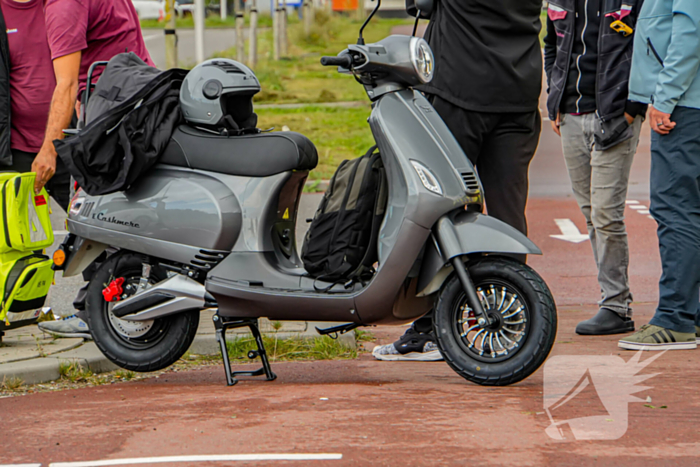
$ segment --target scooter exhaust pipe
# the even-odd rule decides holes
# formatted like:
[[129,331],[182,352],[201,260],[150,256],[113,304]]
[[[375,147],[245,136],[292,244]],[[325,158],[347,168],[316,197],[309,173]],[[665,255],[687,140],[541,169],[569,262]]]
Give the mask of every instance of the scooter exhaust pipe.
[[206,291],[204,286],[192,279],[178,274],[159,283],[154,286],[127,299],[119,302],[113,307],[112,312],[117,317],[131,321],[145,321],[155,319],[193,309],[202,309],[210,307],[214,300]]

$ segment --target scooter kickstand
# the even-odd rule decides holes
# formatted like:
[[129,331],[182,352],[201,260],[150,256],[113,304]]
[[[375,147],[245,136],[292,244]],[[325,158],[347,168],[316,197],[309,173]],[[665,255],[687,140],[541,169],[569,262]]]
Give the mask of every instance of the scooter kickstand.
[[[248,376],[261,376],[265,375],[268,381],[276,380],[277,376],[272,371],[270,365],[265,349],[263,339],[258,327],[257,319],[253,318],[244,319],[240,319],[225,317],[215,314],[213,320],[216,331],[216,338],[219,344],[222,355],[227,385],[232,386],[239,382],[235,377],[239,375]],[[226,329],[248,327],[250,330],[256,342],[257,350],[248,352],[248,358],[253,359],[260,356],[262,367],[255,371],[242,371],[232,372],[231,367],[230,360],[226,343]]]

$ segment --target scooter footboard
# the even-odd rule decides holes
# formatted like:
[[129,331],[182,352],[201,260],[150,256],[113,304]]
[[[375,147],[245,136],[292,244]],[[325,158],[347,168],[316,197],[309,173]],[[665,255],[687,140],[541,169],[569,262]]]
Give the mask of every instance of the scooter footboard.
[[426,247],[417,286],[418,296],[426,296],[438,291],[452,270],[450,260],[458,256],[483,253],[494,254],[528,254],[541,255],[542,251],[529,239],[519,231],[499,220],[480,213],[463,211],[441,217],[434,228],[432,239]]

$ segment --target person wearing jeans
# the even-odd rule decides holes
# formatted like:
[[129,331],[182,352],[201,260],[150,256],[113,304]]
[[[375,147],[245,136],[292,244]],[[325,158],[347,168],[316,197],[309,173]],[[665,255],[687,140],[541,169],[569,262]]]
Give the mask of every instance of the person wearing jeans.
[[618,0],[558,0],[549,3],[545,47],[545,66],[549,86],[547,106],[554,131],[561,136],[564,155],[575,198],[585,218],[596,264],[601,295],[599,310],[595,316],[578,324],[576,332],[583,335],[604,335],[634,331],[631,304],[633,300],[628,277],[629,253],[624,217],[630,171],[647,106],[627,99],[635,25],[642,0],[630,1],[621,7]]
[[618,344],[620,348],[631,350],[664,350],[695,349],[700,331],[699,292],[700,284],[700,74],[700,0],[646,0],[639,18],[630,86],[630,97],[651,104],[648,120],[653,131],[651,142],[651,213],[658,225],[657,229],[662,267],[662,275],[659,282],[659,302],[654,317],[636,333],[620,340]]

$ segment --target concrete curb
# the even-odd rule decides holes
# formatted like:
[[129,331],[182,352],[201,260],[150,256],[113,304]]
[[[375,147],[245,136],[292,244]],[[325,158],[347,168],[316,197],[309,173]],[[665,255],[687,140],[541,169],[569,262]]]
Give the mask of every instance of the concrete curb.
[[[79,347],[46,357],[1,364],[0,369],[0,382],[12,379],[21,379],[24,384],[38,384],[53,381],[60,378],[60,364],[66,362],[75,362],[97,374],[113,371],[119,368],[105,357],[99,350],[94,342],[88,341]],[[201,333],[196,336],[189,350],[190,353],[198,355],[216,355],[220,352],[218,343],[214,333]],[[319,337],[313,330],[302,333],[294,332],[281,332],[277,335],[280,339],[293,338],[308,338]],[[338,337],[340,343],[355,350],[356,344],[354,333],[348,333]],[[231,332],[229,338],[243,337],[245,334]]]

